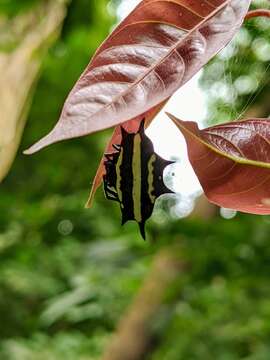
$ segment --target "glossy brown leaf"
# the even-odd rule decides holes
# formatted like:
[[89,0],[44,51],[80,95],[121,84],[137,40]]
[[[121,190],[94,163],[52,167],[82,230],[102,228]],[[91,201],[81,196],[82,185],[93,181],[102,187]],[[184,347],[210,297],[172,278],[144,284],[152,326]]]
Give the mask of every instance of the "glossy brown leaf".
[[30,154],[52,143],[65,139],[81,136],[117,125],[145,113],[168,98],[180,87],[185,83],[220,50],[228,43],[241,25],[250,5],[251,0],[143,0],[127,18],[121,23],[101,46],[73,89],[67,99],[59,121],[51,133],[29,149],[26,153]]
[[237,121],[211,127],[200,131],[197,124],[193,122],[186,122],[179,120],[172,115],[168,114],[183,134],[187,143],[189,158],[208,199],[212,202],[220,206],[254,214],[270,214],[270,119],[250,119],[241,121]]

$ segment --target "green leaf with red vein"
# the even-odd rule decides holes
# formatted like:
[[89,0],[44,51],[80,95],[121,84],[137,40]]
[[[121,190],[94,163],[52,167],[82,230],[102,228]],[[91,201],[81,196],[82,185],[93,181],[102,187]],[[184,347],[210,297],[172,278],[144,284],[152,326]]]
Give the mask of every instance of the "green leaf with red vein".
[[172,115],[168,114],[180,130],[184,136],[187,144],[189,159],[206,195],[210,201],[220,206],[254,214],[270,214],[270,119],[251,119],[223,124],[200,130],[195,122],[187,122],[179,120]]
[[58,141],[85,135],[126,122],[148,112],[170,97],[175,91],[185,83],[230,41],[241,25],[250,5],[251,0],[143,0],[125,20],[121,23],[101,46],[71,92],[66,101],[59,121],[52,132],[25,152],[29,154]]

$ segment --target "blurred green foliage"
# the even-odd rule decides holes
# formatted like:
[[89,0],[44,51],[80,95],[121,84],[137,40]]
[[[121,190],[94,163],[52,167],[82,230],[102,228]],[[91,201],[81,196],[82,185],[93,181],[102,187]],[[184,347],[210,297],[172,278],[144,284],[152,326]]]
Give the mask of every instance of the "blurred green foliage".
[[[228,46],[206,66],[202,79],[202,86],[208,94],[209,112],[207,122],[214,124],[234,120],[245,115],[246,112],[255,106],[261,107],[259,113],[259,117],[267,117],[270,113],[269,95],[270,91],[270,22],[268,18],[257,18],[245,22],[245,24]],[[252,9],[259,8],[270,9],[270,4],[268,0],[254,0],[252,4]]]
[[42,0],[22,0],[18,1],[10,0],[0,0],[0,14],[5,15],[9,17],[12,17],[30,9],[36,4]]
[[[270,248],[269,244],[270,222],[268,217],[241,215],[230,221],[218,217],[209,222],[194,220],[172,220],[161,207],[148,225],[150,242],[144,243],[138,234],[137,225],[132,223],[123,228],[119,227],[119,214],[117,206],[112,202],[106,202],[100,190],[92,210],[84,209],[90,185],[110,131],[54,145],[31,157],[22,156],[22,151],[50,129],[57,119],[66,96],[100,42],[104,39],[116,19],[108,12],[107,1],[75,0],[70,2],[61,37],[46,56],[31,108],[22,146],[11,172],[0,188],[0,360],[57,360],[63,356],[68,360],[97,359],[103,351],[120,318],[134,297],[148,272],[155,254],[162,248],[177,243],[181,244],[183,262],[188,264],[186,270],[182,272],[173,288],[169,289],[165,302],[152,325],[155,340],[145,358],[151,360],[212,360],[268,360],[270,356],[270,288],[269,284],[270,264]],[[215,67],[220,71],[220,82],[224,79],[224,68],[229,79],[235,83],[240,76],[253,75],[252,67],[261,69],[262,75],[270,62],[258,58],[251,43],[265,38],[269,45],[269,24],[253,20],[242,32],[242,39],[250,39],[245,46],[237,46],[234,58],[218,57],[206,69],[203,81],[206,87],[213,86],[217,79]],[[211,111],[217,121],[232,110],[210,91]],[[1,1],[0,8],[10,15],[22,10],[35,1]],[[238,93],[233,105],[237,111],[241,110],[249,95]],[[269,84],[261,92],[256,101],[262,101],[269,92]]]

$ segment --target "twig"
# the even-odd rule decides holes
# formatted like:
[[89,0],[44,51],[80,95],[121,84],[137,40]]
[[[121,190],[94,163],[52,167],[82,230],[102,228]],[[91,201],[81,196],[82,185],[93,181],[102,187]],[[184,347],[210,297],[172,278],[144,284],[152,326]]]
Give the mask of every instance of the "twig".
[[270,10],[262,9],[256,9],[258,10],[249,11],[245,17],[245,20],[247,20],[257,17],[266,17],[270,18]]

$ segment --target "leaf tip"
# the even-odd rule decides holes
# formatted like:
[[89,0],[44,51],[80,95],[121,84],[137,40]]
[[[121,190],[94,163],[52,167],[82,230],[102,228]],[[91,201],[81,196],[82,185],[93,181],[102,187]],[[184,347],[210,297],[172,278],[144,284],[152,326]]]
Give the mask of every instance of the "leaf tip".
[[47,145],[42,146],[41,142],[38,142],[34,144],[34,145],[27,149],[23,151],[23,154],[26,155],[31,155],[37,152],[42,149],[42,148],[46,146]]
[[84,207],[86,209],[90,209],[91,208],[93,204],[93,200],[91,196],[90,196],[87,201]]
[[65,139],[66,137],[62,134],[56,129],[54,129],[47,135],[33,145],[29,148],[23,151],[23,154],[27,155],[31,155],[52,144]]
[[92,188],[91,189],[89,197],[84,207],[86,208],[84,209],[88,209],[92,208],[93,204],[94,197],[96,192],[97,188],[100,184],[99,185],[93,184]]
[[29,148],[23,151],[23,154],[27,155],[31,155],[37,152],[43,148],[49,145],[50,145],[50,143],[46,141],[47,142],[43,141],[46,139],[44,138],[42,139],[33,145]]
[[32,148],[29,148],[23,151],[24,156],[25,155],[31,155],[32,154],[31,149]]
[[166,115],[177,125],[177,124],[179,121],[180,120],[175,117],[175,116],[168,112],[165,112]]

